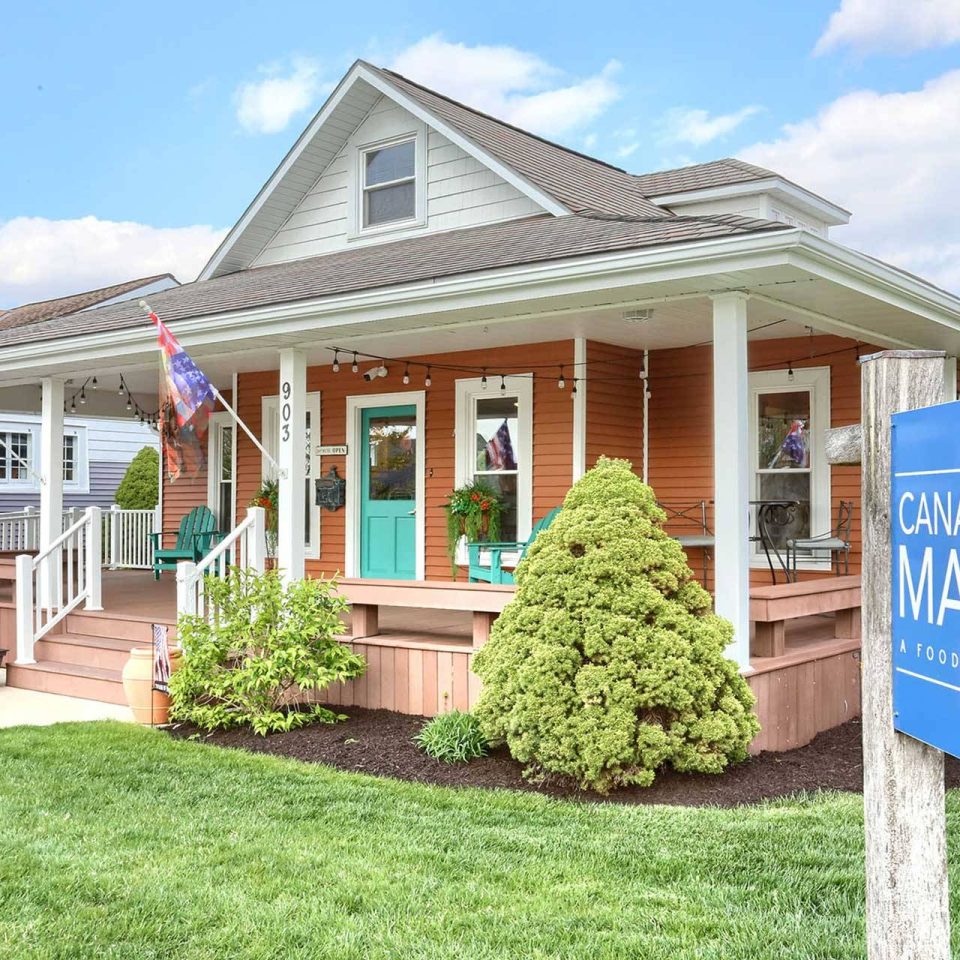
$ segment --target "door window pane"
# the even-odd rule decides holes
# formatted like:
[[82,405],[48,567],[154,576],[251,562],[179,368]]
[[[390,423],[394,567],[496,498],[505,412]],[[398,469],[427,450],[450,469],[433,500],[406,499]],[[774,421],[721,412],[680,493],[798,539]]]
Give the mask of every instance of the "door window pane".
[[370,417],[368,424],[369,473],[368,496],[370,500],[416,500],[416,416],[412,415]]
[[502,507],[500,537],[505,541],[516,541],[517,535],[519,461],[519,423],[518,398],[514,396],[477,397],[475,408],[474,436],[475,442],[474,479],[484,481],[498,493]]

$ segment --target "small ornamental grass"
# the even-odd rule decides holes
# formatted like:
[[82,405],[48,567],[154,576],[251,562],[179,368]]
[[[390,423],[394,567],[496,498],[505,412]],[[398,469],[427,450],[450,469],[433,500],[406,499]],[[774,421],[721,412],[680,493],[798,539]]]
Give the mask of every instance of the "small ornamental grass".
[[206,577],[204,593],[208,606],[217,613],[209,620],[199,616],[183,616],[178,620],[179,641],[184,651],[183,664],[170,679],[171,719],[191,723],[206,731],[249,725],[258,735],[295,729],[311,722],[334,722],[345,717],[316,704],[302,702],[302,693],[322,690],[330,684],[362,676],[366,660],[335,639],[344,630],[340,615],[347,603],[336,593],[334,581],[306,579],[285,585],[276,570],[262,574],[233,567],[225,577]]
[[437,716],[424,725],[414,740],[431,757],[445,763],[460,763],[484,756],[488,753],[488,744],[480,728],[479,722],[473,715],[454,710]]

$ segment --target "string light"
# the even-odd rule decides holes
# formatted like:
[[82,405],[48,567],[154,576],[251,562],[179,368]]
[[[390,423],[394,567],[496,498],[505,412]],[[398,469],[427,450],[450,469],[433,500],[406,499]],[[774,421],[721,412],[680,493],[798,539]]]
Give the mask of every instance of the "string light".
[[486,368],[483,368],[483,374],[481,380],[481,389],[486,390],[487,388],[487,383]]
[[506,391],[506,387],[504,374],[499,377],[501,381],[500,386],[500,391],[503,395]]
[[577,378],[573,378],[572,381],[571,397],[575,397],[577,393]]
[[358,360],[358,356],[355,351],[353,354],[353,360],[352,364],[351,369],[354,374],[358,373],[359,369]]
[[133,409],[132,399],[128,393],[126,401],[126,410],[129,411]]
[[429,388],[432,384],[431,370],[430,366],[427,366],[425,379],[424,383],[425,387]]
[[557,385],[560,390],[564,390],[566,385],[564,375],[564,368],[561,364],[559,373],[559,377]]
[[339,360],[339,352],[335,350],[334,357],[332,368],[333,373],[339,373],[340,369]]
[[93,391],[96,391],[98,387],[98,381],[96,376],[95,375],[92,379],[91,383],[91,387]]
[[86,399],[85,392],[84,388],[81,388],[80,394],[79,396],[79,400],[82,405],[86,403]]
[[404,385],[408,385],[410,383],[409,362],[405,367],[403,376],[402,381]]
[[792,360],[788,364],[788,371],[787,376],[789,381],[793,383],[795,376],[794,371],[792,367]]
[[122,375],[121,375],[119,383],[117,392],[118,396],[123,396],[124,392],[124,381]]

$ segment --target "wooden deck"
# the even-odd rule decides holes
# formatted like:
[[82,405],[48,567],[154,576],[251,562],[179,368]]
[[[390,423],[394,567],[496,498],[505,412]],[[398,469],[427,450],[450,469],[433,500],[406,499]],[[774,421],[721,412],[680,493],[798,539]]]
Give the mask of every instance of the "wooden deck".
[[[349,613],[344,620],[344,640],[367,659],[368,668],[364,678],[325,691],[324,699],[339,705],[389,709],[428,717],[450,709],[469,710],[475,702],[481,685],[469,667],[475,647],[474,614],[468,610],[383,606],[379,610],[377,635],[351,638]],[[10,668],[7,682],[14,686],[123,703],[119,672],[131,646],[149,644],[153,622],[176,626],[176,583],[169,573],[156,582],[149,571],[104,571],[102,584],[103,612],[75,611],[59,630],[37,644],[37,665]],[[836,638],[834,613],[796,618],[786,624],[784,650],[780,656],[752,657],[747,680],[755,694],[762,731],[752,744],[752,752],[790,750],[808,743],[817,734],[860,714],[860,637]],[[14,650],[14,610],[11,585],[0,583],[0,646]]]

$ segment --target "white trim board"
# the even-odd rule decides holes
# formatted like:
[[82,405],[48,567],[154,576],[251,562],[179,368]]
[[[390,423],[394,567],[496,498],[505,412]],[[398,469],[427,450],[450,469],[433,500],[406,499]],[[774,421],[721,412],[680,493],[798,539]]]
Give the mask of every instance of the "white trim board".
[[346,459],[345,546],[344,564],[346,577],[360,577],[360,504],[362,499],[360,453],[363,448],[361,415],[364,409],[376,407],[399,406],[414,406],[416,410],[417,443],[416,448],[416,471],[415,580],[425,580],[425,513],[426,509],[425,486],[425,447],[426,443],[425,418],[426,393],[422,390],[346,397],[346,440],[348,451]]

